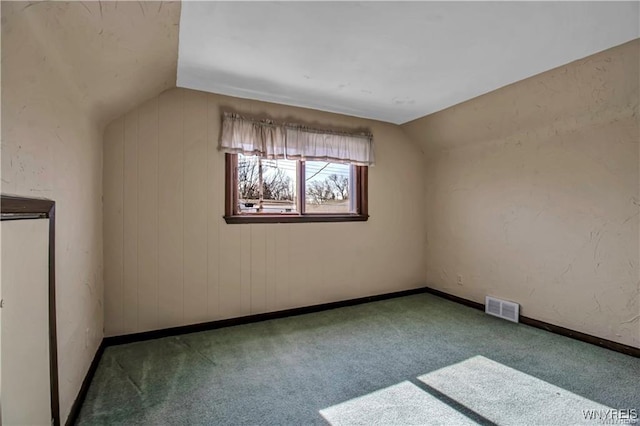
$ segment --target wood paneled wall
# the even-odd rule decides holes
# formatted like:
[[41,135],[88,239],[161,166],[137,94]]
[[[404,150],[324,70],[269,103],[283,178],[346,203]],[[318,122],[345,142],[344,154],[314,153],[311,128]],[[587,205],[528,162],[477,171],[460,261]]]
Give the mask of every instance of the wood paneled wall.
[[[398,126],[311,110],[239,99],[183,89],[171,89],[110,123],[105,133],[104,149],[105,335],[111,336],[273,311],[413,288],[424,285],[424,207],[423,155],[419,148],[407,139]],[[217,150],[222,110],[230,110],[277,119],[341,128],[367,128],[374,133],[377,163],[370,171],[370,221],[355,223],[257,224],[228,225],[224,221],[224,155]]]

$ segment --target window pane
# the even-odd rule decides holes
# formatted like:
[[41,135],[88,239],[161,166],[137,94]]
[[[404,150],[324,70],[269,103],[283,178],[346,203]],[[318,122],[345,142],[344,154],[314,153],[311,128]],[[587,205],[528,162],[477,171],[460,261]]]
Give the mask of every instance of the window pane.
[[[243,213],[256,213],[273,214],[297,212],[296,189],[296,172],[297,162],[293,160],[277,160],[261,159],[256,156],[246,156],[238,154],[238,212]],[[262,190],[260,184],[262,181]]]
[[320,161],[307,161],[305,164],[305,211],[308,213],[351,213],[353,210],[351,201],[352,173],[352,166],[344,164],[322,162]]

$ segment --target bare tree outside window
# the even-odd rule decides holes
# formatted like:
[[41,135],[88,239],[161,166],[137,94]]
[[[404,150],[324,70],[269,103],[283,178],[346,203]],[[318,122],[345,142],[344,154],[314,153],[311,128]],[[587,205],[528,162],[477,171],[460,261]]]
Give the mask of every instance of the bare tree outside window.
[[[280,160],[266,159],[255,156],[238,155],[238,207],[238,211],[245,213],[264,213],[268,214],[291,213],[297,213],[298,207],[297,179],[299,161],[293,160]],[[304,181],[299,183],[304,189],[304,198],[301,202],[304,206],[304,211],[310,213],[351,213],[350,192],[352,184],[352,165],[318,161],[304,161]]]
[[271,160],[254,157],[239,155],[238,162],[238,197],[241,211],[276,213],[295,211],[295,178],[296,162],[288,160]]
[[330,201],[344,201],[349,199],[349,178],[346,176],[340,176],[333,174],[326,177],[321,181],[318,180],[308,183],[306,189],[307,201],[316,204],[323,204]]
[[227,184],[225,191],[225,221],[230,224],[251,223],[341,222],[368,221],[368,167],[358,165],[309,160],[273,159],[237,154],[226,154],[225,177]]
[[332,212],[349,213],[351,208],[349,200],[349,194],[351,183],[351,165],[313,161],[309,161],[305,163],[305,210],[311,213],[325,213]]

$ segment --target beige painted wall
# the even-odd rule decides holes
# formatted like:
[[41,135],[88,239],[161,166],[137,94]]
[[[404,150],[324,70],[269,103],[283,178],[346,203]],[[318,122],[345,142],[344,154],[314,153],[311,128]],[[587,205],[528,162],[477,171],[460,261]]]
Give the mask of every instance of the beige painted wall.
[[[639,214],[640,201],[639,148],[639,86],[640,40],[631,42],[514,84],[403,126],[404,130],[422,145],[428,154],[426,170],[427,204],[425,217],[428,234],[426,252],[428,285],[481,303],[487,294],[519,302],[523,315],[640,348]],[[463,286],[457,284],[457,274],[463,275]]]
[[[423,157],[421,151],[394,125],[305,109],[245,100],[183,89],[174,89],[165,92],[111,123],[106,130],[104,152],[105,324],[106,335],[116,335],[273,311],[413,288],[424,285]],[[224,221],[224,155],[217,150],[222,108],[230,108],[243,113],[337,128],[370,128],[374,135],[377,165],[370,169],[369,184],[370,221],[357,223],[275,224],[227,225]]]
[[56,201],[56,251],[59,377],[61,419],[64,423],[103,335],[102,149],[104,125],[121,112],[175,84],[177,52],[177,27],[180,9],[179,3],[51,2],[3,2],[1,7],[2,17],[2,193],[49,198]]
[[[56,252],[59,373],[61,416],[65,419],[102,336],[103,319],[102,292],[101,172],[102,168],[101,137],[99,130],[88,118],[74,92],[70,90],[58,68],[46,61],[47,49],[34,37],[31,27],[33,21],[19,11],[24,5],[2,3],[2,193],[46,198],[56,200]],[[89,328],[90,341],[85,343],[86,328]]]

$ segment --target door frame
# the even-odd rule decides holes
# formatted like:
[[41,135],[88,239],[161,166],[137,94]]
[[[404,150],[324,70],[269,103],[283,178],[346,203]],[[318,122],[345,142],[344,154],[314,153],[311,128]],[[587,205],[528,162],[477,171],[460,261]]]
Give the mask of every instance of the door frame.
[[51,411],[54,426],[60,426],[59,399],[57,341],[55,283],[55,200],[28,198],[1,194],[0,199],[0,220],[49,219],[48,266],[48,281],[49,355]]

